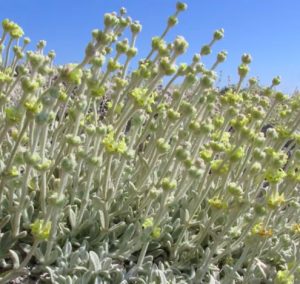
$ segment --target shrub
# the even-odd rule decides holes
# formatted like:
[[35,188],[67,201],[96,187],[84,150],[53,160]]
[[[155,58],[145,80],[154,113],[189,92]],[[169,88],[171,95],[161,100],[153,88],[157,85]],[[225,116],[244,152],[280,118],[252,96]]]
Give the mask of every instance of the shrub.
[[[207,69],[201,62],[201,58],[211,53],[212,47],[225,35],[222,29],[216,31],[210,42],[202,47],[190,64],[178,63],[178,58],[189,46],[183,37],[177,37],[171,44],[165,41],[166,34],[178,21],[178,14],[187,8],[185,4],[178,3],[175,13],[168,19],[166,28],[162,35],[152,38],[152,49],[133,72],[128,71],[129,63],[137,54],[135,42],[142,26],[127,17],[124,7],[119,13],[104,14],[104,30],[94,30],[81,63],[56,67],[53,63],[55,52],[44,53],[45,41],[39,41],[36,50],[25,53],[25,49],[30,40],[26,38],[18,45],[24,31],[15,23],[7,19],[2,22],[3,30],[0,45],[2,51],[0,75],[0,217],[0,284],[21,277],[31,277],[40,282],[65,283],[289,283],[299,282],[300,240],[299,199],[299,134],[296,130],[299,124],[299,100],[289,98],[273,89],[280,82],[277,77],[264,92],[256,93],[255,81],[250,79],[250,88],[240,89],[250,68],[251,56],[244,53],[238,71],[240,78],[235,87],[220,93],[214,86],[216,67],[226,59],[226,52],[219,53],[212,67]],[[280,118],[275,127],[263,130],[276,113]],[[126,28],[131,30],[131,40],[122,38]],[[183,80],[177,87],[173,84],[178,77]],[[159,88],[163,78],[167,83]]]

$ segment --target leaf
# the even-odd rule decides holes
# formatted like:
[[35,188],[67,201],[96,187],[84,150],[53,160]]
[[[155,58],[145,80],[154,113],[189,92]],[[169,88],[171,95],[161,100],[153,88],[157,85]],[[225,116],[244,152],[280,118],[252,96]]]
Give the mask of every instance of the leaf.
[[110,270],[112,266],[112,260],[111,258],[108,258],[104,259],[104,260],[102,264],[102,269],[105,270]]
[[72,278],[69,276],[67,276],[66,280],[66,284],[72,284],[73,282]]
[[63,248],[63,253],[65,258],[68,258],[70,255],[72,251],[72,246],[70,242],[68,240]]
[[69,215],[69,221],[72,228],[74,228],[76,225],[76,215],[75,213],[71,208],[70,206],[68,211]]
[[123,236],[123,238],[122,243],[126,242],[126,243],[130,240],[131,240],[134,234],[135,230],[135,225],[131,223],[127,228]]
[[0,231],[3,227],[4,228],[5,225],[10,221],[11,215],[6,215],[2,220],[1,218],[0,225]]
[[20,265],[19,258],[18,254],[13,250],[9,250],[9,254],[11,259],[12,259],[13,265],[13,269],[18,269]]
[[102,229],[105,229],[106,227],[105,217],[104,214],[102,210],[99,211],[100,219],[100,224]]
[[13,246],[16,240],[12,238],[12,235],[10,231],[8,231],[3,234],[0,241],[0,259],[4,258],[7,254],[9,249]]
[[89,254],[89,266],[90,270],[95,271],[99,271],[97,270],[101,269],[101,266],[100,261],[98,256],[94,251],[90,251]]

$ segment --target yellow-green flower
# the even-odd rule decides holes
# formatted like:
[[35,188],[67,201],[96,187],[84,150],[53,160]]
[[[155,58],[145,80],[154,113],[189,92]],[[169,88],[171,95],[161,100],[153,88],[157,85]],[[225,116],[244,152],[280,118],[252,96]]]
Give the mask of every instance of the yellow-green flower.
[[115,140],[115,135],[114,131],[110,131],[104,138],[102,142],[105,147],[106,150],[111,153],[119,153],[123,154],[127,151],[127,147],[125,139],[125,137],[123,137],[118,141]]
[[151,235],[154,239],[158,239],[161,235],[161,228],[159,227],[155,227],[152,232]]
[[279,270],[277,273],[274,284],[291,284],[295,283],[294,280],[294,275],[292,274],[287,270]]
[[212,197],[214,198],[208,199],[208,201],[209,205],[214,208],[217,209],[226,209],[228,207],[227,203],[223,200],[217,197]]
[[300,223],[296,223],[292,225],[291,230],[293,233],[298,234],[300,235]]
[[12,81],[12,77],[8,74],[7,73],[7,72],[0,71],[0,86],[1,84],[10,83]]
[[223,161],[224,160],[218,159],[216,160],[211,161],[211,171],[216,174],[224,174],[228,172],[229,168],[229,167],[228,163]]
[[255,225],[254,226],[252,229],[252,233],[253,235],[257,235],[261,237],[271,237],[273,234],[272,229],[270,229],[264,228],[262,223],[259,223]]
[[281,169],[274,169],[270,168],[266,170],[265,175],[266,180],[272,184],[275,184],[280,182],[286,177],[286,173]]
[[51,228],[51,222],[46,222],[43,220],[38,219],[32,224],[31,225],[31,231],[33,235],[36,239],[41,241],[46,240],[50,237],[49,236]]
[[284,194],[280,194],[277,192],[273,193],[272,194],[269,198],[268,197],[267,203],[270,208],[274,209],[280,206],[285,203],[285,199]]
[[142,228],[144,228],[145,229],[153,226],[153,217],[149,217],[151,218],[146,218],[142,224]]
[[155,92],[151,92],[150,94],[146,94],[148,93],[148,89],[144,88],[135,88],[129,95],[134,101],[137,107],[141,108],[146,109],[147,112],[152,112],[152,107],[151,109],[152,104],[154,104],[157,93]]

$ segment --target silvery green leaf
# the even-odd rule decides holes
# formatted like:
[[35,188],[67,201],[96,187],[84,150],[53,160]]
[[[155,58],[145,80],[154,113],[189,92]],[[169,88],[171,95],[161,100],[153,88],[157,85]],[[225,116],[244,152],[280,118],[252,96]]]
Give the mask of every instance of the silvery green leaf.
[[111,258],[107,258],[103,260],[102,265],[102,269],[107,270],[111,269],[112,265],[112,260]]
[[209,277],[209,284],[221,284],[221,282],[217,280],[211,275]]
[[98,276],[102,278],[104,280],[110,280],[111,279],[110,274],[108,271],[100,271],[99,273],[98,271]]
[[90,251],[89,254],[89,266],[90,270],[95,271],[99,271],[97,270],[101,269],[101,266],[100,261],[98,256],[94,251]]
[[36,248],[34,252],[34,256],[40,261],[43,261],[44,259],[44,255],[41,250],[40,248]]
[[135,230],[135,226],[132,222],[127,228],[122,238],[122,243],[129,242],[127,241],[131,240],[134,234]]
[[12,238],[12,235],[10,231],[6,231],[1,237],[0,242],[0,259],[4,258],[8,252],[8,250],[12,247],[16,240]]
[[66,284],[72,284],[73,282],[72,278],[69,276],[67,276],[66,280]]
[[100,224],[102,229],[105,229],[106,227],[106,223],[104,214],[102,210],[99,210],[100,220]]
[[56,261],[59,255],[59,252],[57,250],[53,250],[55,251],[51,252],[50,257],[49,255],[48,263],[51,264]]
[[113,234],[117,237],[124,232],[124,231],[127,226],[125,222],[123,221],[119,223],[114,225],[111,228],[110,226],[109,232],[111,233],[115,233]]
[[153,262],[153,256],[151,255],[147,255],[146,257],[145,255],[144,262]]
[[80,264],[81,260],[80,262],[80,258],[78,254],[79,253],[73,253],[72,255],[71,253],[70,260],[70,267],[72,268]]
[[130,277],[129,279],[130,283],[141,284],[147,284],[142,278],[134,277]]
[[75,213],[71,208],[70,206],[68,212],[69,217],[69,221],[72,228],[74,228],[76,225],[76,215]]
[[1,219],[0,222],[0,230],[10,221],[11,215],[7,215]]
[[26,237],[27,235],[27,231],[23,231],[19,233],[16,237],[17,239],[21,239]]
[[20,265],[19,258],[18,254],[13,250],[9,250],[9,254],[11,259],[12,259],[13,265],[13,269],[15,269],[19,268]]
[[102,281],[102,279],[98,276],[97,276],[94,281],[94,284],[103,284],[107,282]]
[[160,246],[161,246],[159,242],[151,242],[149,245],[148,250],[150,251],[160,248]]
[[166,233],[164,237],[164,238],[166,241],[170,241],[172,243],[173,242],[173,238],[171,234],[170,233]]
[[129,183],[129,188],[135,192],[137,192],[137,189],[135,185],[130,181],[129,181],[128,185]]
[[88,268],[87,268],[83,266],[77,266],[73,268],[73,271],[75,272],[79,271],[77,272],[84,272],[88,271]]
[[67,241],[63,249],[63,251],[64,257],[68,258],[70,255],[72,251],[72,246],[70,242],[68,241]]
[[78,279],[75,283],[77,284],[81,284],[90,283],[92,276],[93,275],[91,271],[88,271],[84,273],[82,277]]
[[166,284],[168,284],[168,282],[163,272],[161,271],[159,271],[159,283]]
[[[113,283],[123,283],[122,278],[123,280],[123,273],[118,269],[116,270],[114,270],[111,274],[113,275],[112,282]],[[128,283],[126,282],[124,282],[124,284]]]
[[92,199],[92,206],[96,209],[100,210],[103,209],[105,204],[103,200],[97,196],[93,196]]
[[66,278],[64,276],[60,275],[59,275],[57,279],[57,282],[61,284],[65,284],[66,282]]

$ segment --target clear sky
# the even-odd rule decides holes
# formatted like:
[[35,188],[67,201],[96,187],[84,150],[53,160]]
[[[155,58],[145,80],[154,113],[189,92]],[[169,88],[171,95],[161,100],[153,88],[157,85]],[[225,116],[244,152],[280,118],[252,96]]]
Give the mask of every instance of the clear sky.
[[[209,41],[214,30],[223,27],[225,31],[225,38],[214,47],[212,57],[203,61],[210,66],[218,51],[226,49],[228,53],[228,60],[217,70],[222,72],[222,81],[227,82],[229,75],[232,83],[237,80],[236,71],[242,53],[251,53],[253,58],[250,75],[258,77],[263,84],[269,84],[274,76],[281,75],[282,81],[281,90],[290,93],[300,86],[300,0],[186,0],[189,9],[179,16],[179,24],[172,30],[167,39],[172,40],[178,35],[183,35],[188,41],[190,45],[187,54],[181,57],[182,61],[190,62],[194,53],[199,52],[201,46]],[[117,11],[123,6],[127,8],[129,16],[142,23],[143,29],[138,39],[139,56],[144,56],[148,53],[152,36],[160,35],[165,26],[167,17],[173,13],[177,1],[172,0],[56,0],[2,0],[0,8],[0,19],[10,18],[22,26],[26,34],[35,43],[40,39],[45,39],[48,43],[48,50],[53,49],[57,52],[56,63],[60,64],[72,62],[79,62],[83,57],[84,49],[90,38],[91,29],[103,27],[102,17],[105,12]]]

